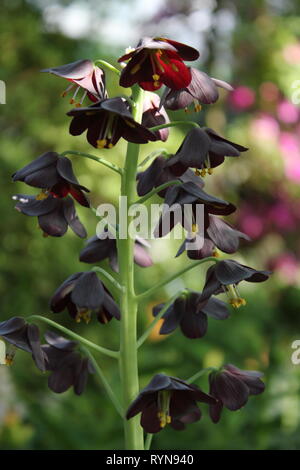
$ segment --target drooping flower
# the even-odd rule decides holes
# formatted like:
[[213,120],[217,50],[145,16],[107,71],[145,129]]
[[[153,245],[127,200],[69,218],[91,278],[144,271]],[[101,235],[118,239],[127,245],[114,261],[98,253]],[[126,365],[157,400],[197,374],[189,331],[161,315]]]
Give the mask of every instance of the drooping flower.
[[[204,238],[195,233],[193,238],[187,238],[182,244],[177,252],[176,257],[180,255],[185,251],[190,259],[201,259],[212,256],[218,256],[217,249],[229,254],[235,253],[239,247],[240,239],[250,241],[250,238],[245,234],[235,229],[225,221],[213,215],[209,215],[209,224],[204,233]],[[191,246],[186,244],[192,243],[194,244]]]
[[[153,189],[165,183],[170,181],[177,180],[184,182],[192,182],[201,188],[205,185],[202,180],[199,176],[195,175],[193,171],[189,170],[183,170],[181,175],[177,174],[180,172],[173,173],[172,166],[167,166],[168,156],[161,155],[156,157],[151,164],[145,171],[138,173],[137,178],[138,181],[137,186],[137,192],[139,196],[144,196]],[[158,193],[159,196],[164,197],[167,191],[167,188]]]
[[75,108],[66,114],[73,117],[70,126],[70,134],[75,136],[80,135],[87,130],[87,141],[96,148],[111,148],[118,142],[121,137],[130,142],[141,144],[157,140],[156,135],[142,125],[136,122],[133,118],[130,112],[128,103],[124,98],[116,97],[117,98],[106,99],[88,107],[77,109]]
[[[191,339],[200,338],[206,334],[208,322],[207,316],[221,320],[228,318],[229,314],[226,303],[215,298],[211,298],[204,301],[201,300],[201,293],[189,291],[184,293],[173,302],[162,317],[164,320],[162,327],[160,329],[159,334],[164,335],[169,334],[179,327],[184,336]],[[164,306],[164,304],[159,304],[153,308],[153,316],[157,316]]]
[[[60,96],[65,97],[69,92],[75,88],[75,92],[69,102],[77,106],[81,106],[86,96],[92,101],[95,102],[107,98],[107,93],[105,87],[105,75],[102,69],[94,65],[91,60],[86,59],[84,60],[80,60],[57,67],[44,69],[42,72],[47,72],[68,80],[71,84],[67,88]],[[79,102],[76,102],[77,95],[80,89],[85,90]]]
[[98,278],[97,274],[91,270],[87,272],[79,272],[74,274],[69,277],[57,288],[50,301],[50,308],[55,313],[59,313],[66,309],[72,318],[79,322],[83,319],[87,324],[91,319],[91,315],[94,311],[99,322],[104,324],[110,321],[113,317],[120,321],[120,310],[109,291]]
[[129,61],[122,71],[120,79],[120,85],[124,87],[130,87],[137,82],[143,89],[150,91],[154,91],[159,89],[164,84],[171,89],[179,90],[188,86],[191,81],[192,76],[189,68],[184,64],[183,60],[193,61],[199,58],[199,53],[196,49],[181,43],[165,38],[157,38],[144,37],[140,41],[135,49],[119,58],[119,62]]
[[[147,93],[144,101],[143,106],[142,125],[148,128],[160,125],[169,123],[170,121],[168,116],[163,106],[160,107],[160,100],[159,96],[154,93]],[[165,128],[154,132],[158,140],[167,141],[169,134],[169,128]]]
[[15,207],[19,212],[29,216],[37,216],[39,227],[42,229],[44,236],[51,235],[49,236],[60,237],[66,233],[69,225],[74,233],[81,238],[85,238],[87,233],[84,227],[81,223],[75,211],[74,201],[69,196],[63,199],[59,199],[49,194],[45,199],[37,199],[35,196],[19,194],[12,197],[14,200],[18,201]]
[[173,172],[179,172],[179,174],[189,168],[194,168],[198,169],[201,176],[205,176],[206,172],[210,174],[212,173],[212,169],[218,166],[224,162],[225,156],[230,156],[235,157],[240,156],[240,153],[248,150],[247,148],[223,138],[210,128],[193,128],[186,136],[176,154],[168,160],[167,165],[172,167]]
[[164,374],[157,374],[152,379],[148,385],[143,389],[129,407],[126,414],[126,418],[129,419],[141,412],[141,425],[147,433],[156,433],[162,430],[168,423],[176,430],[183,429],[185,423],[196,421],[201,418],[201,414],[197,404],[198,401],[209,404],[215,404],[216,400],[196,386],[187,383],[177,378],[168,376]]
[[13,361],[17,347],[18,348],[25,351],[31,353],[34,361],[36,365],[41,371],[45,371],[45,355],[41,348],[39,328],[34,324],[28,324],[22,317],[13,317],[0,323],[0,337],[12,346],[7,351],[4,361],[7,365],[11,365]]
[[63,393],[71,387],[73,387],[75,394],[80,395],[83,393],[86,385],[89,373],[94,373],[94,368],[89,358],[83,357],[75,350],[79,343],[69,340],[50,331],[47,331],[44,336],[48,344],[42,345],[42,349],[47,358],[46,363],[46,370],[51,372],[48,379],[48,385],[51,390],[56,393]]
[[245,299],[241,298],[238,291],[237,286],[241,281],[254,282],[262,282],[267,280],[272,272],[268,271],[259,271],[247,266],[241,264],[233,260],[227,259],[218,262],[207,270],[205,284],[202,292],[201,299],[205,300],[214,295],[224,292],[229,296],[229,302],[233,307],[238,308],[246,303]]
[[22,181],[31,186],[44,189],[42,193],[36,197],[38,200],[45,199],[50,194],[57,198],[62,198],[70,194],[83,206],[89,207],[89,202],[83,192],[89,192],[89,190],[80,184],[73,172],[72,164],[69,159],[54,152],[46,152],[20,170],[13,174],[13,181]]
[[[112,236],[108,230],[97,236],[97,235],[89,239],[80,254],[80,261],[87,263],[91,263],[93,264],[102,261],[108,257],[111,268],[115,271],[118,272],[117,248],[116,239]],[[134,248],[134,260],[136,264],[142,267],[148,267],[152,266],[153,262],[146,248],[150,245],[142,238],[138,237],[135,241]]]
[[[204,191],[195,184],[190,182],[187,182],[180,185],[172,186],[167,190],[164,201],[164,205],[161,216],[157,225],[154,230],[154,237],[164,237],[173,229],[176,224],[180,223],[189,233],[193,234],[198,232],[197,219],[197,210],[200,205],[204,205],[203,218],[204,231],[208,226],[209,220],[209,214],[222,215],[229,215],[236,210],[234,205],[210,195]],[[186,211],[186,205],[191,205],[191,211]]]
[[209,406],[210,417],[214,423],[219,422],[222,410],[224,406],[230,410],[235,411],[243,407],[247,402],[250,395],[257,395],[263,392],[265,388],[265,386],[261,379],[263,375],[262,373],[255,371],[241,370],[230,364],[223,366],[222,370],[212,372],[209,376],[210,389],[209,393],[217,399],[217,403]]
[[178,90],[166,89],[163,95],[161,102],[165,107],[167,109],[173,110],[186,109],[193,103],[196,112],[201,110],[201,104],[211,104],[216,102],[219,97],[218,86],[229,91],[234,90],[227,82],[209,77],[207,74],[194,68],[190,69],[192,78],[190,83],[185,88]]

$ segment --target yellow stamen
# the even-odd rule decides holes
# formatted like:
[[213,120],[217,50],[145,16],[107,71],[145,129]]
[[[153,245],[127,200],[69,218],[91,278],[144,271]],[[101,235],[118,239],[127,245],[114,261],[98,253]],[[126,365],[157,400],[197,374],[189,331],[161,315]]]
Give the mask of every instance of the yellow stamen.
[[161,85],[161,83],[157,81],[154,81],[153,83],[154,87],[159,88]]
[[205,177],[206,175],[206,170],[207,169],[203,168],[200,173],[201,177]]
[[42,190],[38,195],[36,195],[35,199],[38,200],[43,200],[47,198],[48,196],[48,192],[47,194],[46,190]]
[[232,307],[236,308],[240,308],[241,306],[245,306],[246,304],[246,300],[242,298],[233,298],[235,299],[230,299],[229,302],[232,306]]
[[75,102],[75,101],[72,97],[69,101],[70,104],[74,104]]
[[208,168],[207,172],[208,172],[209,175],[213,174],[213,169],[212,168]]
[[200,112],[202,108],[202,107],[199,103],[195,103],[194,106],[195,112]]
[[212,256],[216,258],[219,258],[220,256],[220,255],[219,251],[215,248],[212,253]]
[[13,357],[11,357],[7,355],[5,359],[5,365],[10,366],[13,364]]
[[196,176],[200,176],[201,174],[202,173],[198,170],[200,169],[195,169],[195,174]]
[[153,75],[152,76],[153,80],[158,81],[160,79],[160,75],[156,74],[155,74]]
[[63,93],[62,91],[60,95],[63,99],[67,94],[67,91],[63,91]]
[[107,140],[105,139],[100,139],[102,140],[97,140],[97,148],[100,149],[105,148],[105,147],[107,144]]
[[187,108],[188,107],[184,108],[184,112],[187,114],[190,114],[192,112]]
[[197,233],[199,229],[198,230],[198,225],[196,224],[192,224],[192,231],[193,233]]
[[75,107],[81,107],[81,103],[77,103],[76,102]]
[[110,148],[110,149],[114,147],[114,144],[110,143],[108,144],[108,148]]

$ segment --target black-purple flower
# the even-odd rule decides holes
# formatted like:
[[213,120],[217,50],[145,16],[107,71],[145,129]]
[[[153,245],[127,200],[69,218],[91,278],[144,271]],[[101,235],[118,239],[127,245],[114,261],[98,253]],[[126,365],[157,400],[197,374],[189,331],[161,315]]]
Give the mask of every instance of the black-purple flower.
[[187,45],[165,38],[158,38],[144,37],[139,42],[136,48],[119,58],[118,62],[129,61],[122,71],[119,84],[123,87],[130,87],[137,82],[141,88],[150,91],[158,90],[164,84],[170,88],[177,90],[186,87],[191,81],[192,76],[189,68],[184,64],[183,60],[193,61],[199,57],[199,52],[195,49]]
[[212,169],[223,163],[226,156],[236,157],[249,149],[226,139],[222,137],[213,130],[209,128],[199,128],[193,128],[186,136],[176,153],[167,161],[167,166],[171,166],[174,173],[181,174],[189,168],[196,168],[201,176],[205,176],[207,172],[211,175]]
[[148,385],[143,389],[129,407],[126,414],[126,418],[129,419],[141,412],[141,425],[147,433],[156,433],[162,430],[168,423],[176,430],[183,429],[186,423],[196,421],[200,419],[201,415],[197,402],[201,402],[214,405],[216,400],[196,386],[187,383],[177,378],[168,376],[164,374],[157,374],[152,379]]
[[34,324],[28,324],[22,317],[13,317],[0,323],[0,337],[12,346],[7,351],[4,361],[7,365],[11,365],[13,361],[16,350],[18,348],[32,354],[32,357],[36,365],[41,371],[45,371],[45,355],[41,348],[39,328]]
[[74,274],[69,277],[57,288],[50,301],[50,309],[55,313],[59,313],[66,309],[72,318],[79,322],[83,319],[87,324],[91,319],[91,315],[94,311],[99,322],[104,324],[109,322],[113,317],[120,321],[120,310],[109,291],[102,283],[95,272],[91,271],[79,272]]
[[227,259],[218,262],[207,270],[205,284],[200,299],[205,300],[214,295],[225,292],[228,296],[229,302],[233,307],[238,308],[246,303],[245,299],[241,298],[237,286],[241,281],[254,282],[263,282],[267,280],[272,272],[268,271],[259,271],[253,268],[241,264],[233,260]]
[[[144,127],[149,128],[164,124],[166,124],[170,122],[169,118],[163,106],[160,107],[160,101],[159,96],[154,93],[147,93],[147,94],[144,100],[143,107],[142,124]],[[154,132],[158,140],[167,141],[169,134],[169,128],[165,128]]]
[[[204,301],[201,300],[201,293],[190,291],[185,292],[174,301],[162,316],[164,320],[163,324],[160,329],[159,334],[164,335],[169,334],[179,327],[184,336],[191,339],[201,338],[207,333],[208,320],[207,316],[215,319],[222,320],[228,318],[229,314],[226,303],[215,298],[211,298]],[[164,304],[159,304],[153,308],[153,316],[157,316],[164,306]]]
[[231,364],[227,364],[219,371],[214,371],[209,375],[210,391],[209,393],[217,399],[217,403],[209,406],[210,417],[215,424],[220,420],[222,410],[224,406],[230,410],[235,411],[243,407],[247,402],[250,395],[257,395],[263,392],[265,388],[265,386],[261,379],[263,375],[262,373],[255,371],[241,370]]
[[76,351],[78,344],[77,342],[68,340],[48,330],[45,334],[45,338],[48,344],[42,345],[42,349],[47,358],[46,363],[46,370],[51,372],[48,379],[48,385],[51,390],[56,393],[63,393],[71,387],[73,387],[75,394],[80,395],[83,393],[86,385],[89,373],[94,373],[94,368],[89,358],[83,357]]
[[[91,60],[86,59],[84,60],[79,60],[71,63],[56,67],[44,69],[42,72],[47,72],[68,80],[70,84],[61,96],[64,97],[70,92],[75,89],[72,97],[70,100],[70,104],[76,104],[76,106],[81,106],[86,96],[92,101],[95,102],[107,98],[107,93],[105,87],[105,75],[102,69],[94,65]],[[80,100],[76,102],[77,97],[80,89],[85,90]]]
[[31,186],[44,189],[42,193],[35,198],[42,199],[46,198],[49,194],[57,198],[63,198],[70,194],[82,205],[89,208],[89,202],[83,192],[89,192],[89,190],[80,184],[74,174],[71,161],[67,158],[61,156],[55,152],[46,152],[20,170],[13,174],[13,181],[21,181]]
[[83,108],[75,108],[66,114],[73,117],[70,126],[70,134],[75,136],[80,135],[87,130],[87,141],[96,148],[105,148],[110,149],[118,142],[121,137],[130,142],[141,144],[157,140],[157,136],[148,129],[134,120],[130,112],[128,103],[124,98],[116,97],[117,98],[105,99],[91,106]]
[[203,237],[196,233],[194,234],[193,238],[187,238],[180,247],[176,255],[176,257],[180,255],[185,251],[190,259],[201,259],[212,256],[218,257],[217,249],[229,254],[235,253],[239,249],[240,238],[249,241],[250,239],[247,235],[235,229],[223,220],[218,217],[213,215],[209,215],[209,224],[204,233]]
[[[201,188],[204,186],[202,179],[198,176],[191,170],[184,170],[179,176],[177,172],[173,172],[172,166],[167,165],[168,160],[168,156],[161,155],[156,157],[146,170],[137,174],[137,192],[139,196],[144,196],[153,189],[167,182],[172,181],[178,180],[182,182],[192,182]],[[158,193],[159,196],[164,197],[168,189],[164,189]]]
[[[80,261],[87,263],[92,263],[92,264],[100,262],[108,258],[111,268],[118,273],[117,245],[116,240],[108,230],[106,230],[97,236],[97,235],[89,239],[80,254]],[[149,246],[147,242],[139,237],[135,239],[134,250],[134,260],[136,264],[142,267],[148,267],[152,266],[153,262],[147,250]]]
[[85,238],[87,236],[87,232],[77,216],[75,209],[74,202],[70,197],[60,199],[53,196],[49,195],[42,199],[37,199],[35,196],[20,194],[13,196],[12,198],[17,201],[15,208],[22,213],[29,216],[37,216],[39,226],[42,230],[45,236],[50,235],[50,236],[59,237],[63,236],[66,232],[69,225],[74,233],[81,238]]
[[190,83],[185,88],[178,90],[166,89],[163,95],[161,102],[166,108],[171,110],[186,109],[193,103],[196,112],[201,110],[201,104],[211,104],[216,102],[219,97],[218,86],[229,91],[234,90],[227,82],[209,77],[206,73],[193,68],[190,69],[192,78]]
[[[169,187],[166,193],[164,201],[165,206],[162,211],[162,214],[157,225],[154,230],[154,237],[162,237],[166,235],[173,229],[175,225],[179,223],[190,233],[194,233],[198,232],[197,220],[199,217],[197,213],[200,205],[204,205],[203,221],[204,231],[209,224],[208,214],[227,215],[233,213],[236,209],[234,205],[208,194],[195,184],[190,182],[187,182],[180,185],[176,185]],[[191,211],[187,211],[186,205],[190,205]]]

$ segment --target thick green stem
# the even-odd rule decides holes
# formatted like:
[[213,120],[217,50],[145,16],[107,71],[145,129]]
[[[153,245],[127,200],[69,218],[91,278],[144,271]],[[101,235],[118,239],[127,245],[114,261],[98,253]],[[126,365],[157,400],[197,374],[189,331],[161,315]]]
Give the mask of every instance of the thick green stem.
[[110,350],[106,348],[100,346],[84,338],[65,327],[47,318],[40,315],[31,315],[26,318],[28,321],[33,320],[38,320],[43,322],[57,329],[71,338],[90,348],[107,356],[118,359],[119,355],[119,352]]
[[144,292],[138,295],[137,297],[139,300],[142,299],[149,297],[159,289],[163,287],[175,279],[179,277],[189,270],[194,268],[199,265],[208,262],[213,262],[217,263],[219,261],[217,258],[213,257],[207,257],[207,258],[200,260],[197,261],[190,265],[186,267],[162,281],[156,284],[151,288]]
[[[120,331],[120,372],[123,397],[123,408],[126,410],[132,401],[135,399],[139,392],[137,349],[137,301],[134,289],[134,269],[133,254],[134,240],[127,234],[126,238],[118,238],[118,255],[120,274],[120,282],[124,289],[120,297],[121,314]],[[139,146],[128,142],[125,166],[122,178],[121,189],[121,195],[127,197],[127,201],[128,207],[135,202],[136,194],[136,175],[139,152]],[[140,425],[138,416],[128,420],[124,417],[125,448],[129,450],[144,450],[144,444],[143,431]],[[143,106],[143,91],[135,85],[132,97],[136,104],[133,108],[133,118],[140,123],[141,119]],[[129,215],[126,207],[121,210],[123,222],[128,226],[132,218],[128,216]]]

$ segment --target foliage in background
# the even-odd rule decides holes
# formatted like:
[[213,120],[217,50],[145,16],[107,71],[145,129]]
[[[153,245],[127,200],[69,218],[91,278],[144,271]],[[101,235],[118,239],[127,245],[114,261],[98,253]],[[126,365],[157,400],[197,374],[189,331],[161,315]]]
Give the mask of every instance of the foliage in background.
[[[222,134],[251,148],[246,157],[217,169],[213,183],[207,179],[207,189],[235,202],[242,207],[234,221],[255,240],[254,247],[242,249],[239,261],[261,268],[270,266],[277,269],[274,278],[265,285],[244,287],[248,302],[246,307],[234,312],[226,324],[211,321],[206,340],[185,341],[177,331],[169,337],[151,336],[157,350],[143,346],[140,362],[142,388],[159,370],[185,378],[200,368],[231,361],[241,368],[265,370],[267,387],[265,394],[239,412],[223,414],[220,426],[213,425],[207,416],[181,434],[169,428],[154,439],[153,448],[180,449],[279,449],[300,447],[299,367],[291,364],[291,342],[300,335],[299,309],[300,299],[300,242],[299,237],[300,211],[296,203],[299,196],[300,164],[300,108],[292,103],[292,83],[300,77],[300,45],[297,1],[289,2],[294,7],[280,14],[270,7],[270,2],[257,0],[253,2],[218,2],[215,15],[225,8],[235,12],[236,23],[234,33],[225,44],[231,55],[230,76],[223,74],[217,45],[223,40],[216,30],[209,37],[209,62],[200,66],[209,74],[231,81],[237,90],[211,109],[207,105],[198,118]],[[64,113],[70,109],[67,98],[59,100],[66,83],[39,73],[40,69],[70,62],[77,59],[99,57],[110,60],[108,46],[91,40],[73,40],[58,33],[45,31],[40,12],[32,2],[3,0],[0,21],[0,37],[3,50],[0,77],[7,85],[7,104],[0,107],[1,143],[0,151],[2,195],[0,202],[2,229],[0,258],[1,274],[0,279],[1,321],[13,315],[43,314],[55,319],[49,312],[48,300],[58,285],[72,273],[85,268],[76,257],[84,243],[70,232],[60,241],[50,237],[45,239],[33,220],[15,212],[11,195],[24,190],[22,183],[10,183],[11,174],[45,151],[85,150],[84,138],[68,138]],[[18,352],[13,369],[0,368],[0,448],[5,449],[114,449],[121,448],[119,422],[104,393],[90,380],[86,393],[78,398],[70,391],[59,396],[48,391],[45,377],[37,374],[26,355]],[[80,181],[92,190],[92,202],[95,207],[103,201],[113,201],[118,178],[96,163],[72,157]],[[139,290],[185,263],[184,256],[174,260],[179,242],[154,241],[153,246],[154,266],[141,272]],[[89,326],[76,325],[76,330],[106,346],[117,344],[117,329],[113,322],[103,328],[94,319]],[[151,300],[140,313],[145,322],[150,321],[151,307],[189,282],[190,288],[201,289],[204,278],[198,279],[192,271],[181,281],[171,284],[165,295]],[[94,235],[97,221],[84,207],[79,212],[90,236]],[[111,360],[101,357],[101,363],[113,387],[118,379],[111,372]],[[169,152],[176,150],[176,142],[183,131],[172,129],[167,145]],[[112,158],[117,163],[124,159],[125,144],[119,143]],[[191,2],[185,2],[185,10],[179,14],[188,16]],[[117,91],[117,81],[109,90],[112,97]],[[176,113],[176,119],[185,119],[184,113]],[[63,315],[64,324],[69,325],[68,315]],[[173,7],[174,18],[179,13]]]

